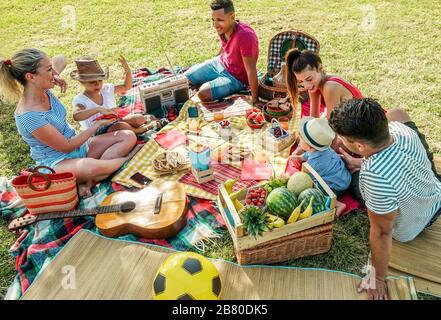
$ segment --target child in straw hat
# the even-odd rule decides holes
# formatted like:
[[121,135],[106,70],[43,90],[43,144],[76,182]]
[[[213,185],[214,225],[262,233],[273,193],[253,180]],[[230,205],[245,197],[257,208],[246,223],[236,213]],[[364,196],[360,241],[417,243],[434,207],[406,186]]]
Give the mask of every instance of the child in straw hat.
[[120,119],[117,112],[115,94],[120,94],[132,88],[132,78],[131,71],[124,57],[120,56],[119,60],[125,72],[125,81],[123,85],[116,85],[103,82],[109,78],[109,72],[108,67],[104,71],[96,60],[88,58],[74,60],[78,69],[71,72],[71,78],[80,82],[84,88],[84,91],[76,96],[73,101],[73,119],[80,122],[81,130],[86,130],[92,126],[95,121],[104,118],[113,118],[117,121],[101,128],[97,133],[98,134],[120,130],[131,130],[138,135],[148,131],[147,120],[142,114],[130,114]]
[[[306,162],[317,172],[336,195],[341,197],[348,188],[351,182],[351,176],[343,161],[331,147],[330,147],[335,137],[335,133],[330,127],[326,118],[305,117],[300,121],[299,128],[299,147],[305,152],[301,155],[294,155],[289,158],[297,160],[302,162]],[[337,201],[336,206],[337,216],[341,215],[346,207],[346,205]]]

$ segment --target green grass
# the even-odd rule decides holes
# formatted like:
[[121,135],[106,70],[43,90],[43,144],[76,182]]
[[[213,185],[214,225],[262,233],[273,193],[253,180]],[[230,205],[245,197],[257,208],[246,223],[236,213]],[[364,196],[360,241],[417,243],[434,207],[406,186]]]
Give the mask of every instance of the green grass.
[[[399,107],[408,111],[426,137],[434,152],[441,153],[441,96],[440,92],[441,38],[441,5],[432,1],[329,1],[235,0],[238,17],[253,26],[258,33],[261,53],[258,64],[259,70],[265,70],[268,41],[277,32],[286,29],[301,29],[313,35],[320,41],[322,58],[326,69],[355,83],[365,95],[377,98],[385,108]],[[174,65],[190,65],[211,57],[219,51],[217,36],[211,26],[209,1],[171,1],[155,0],[139,2],[134,0],[118,1],[104,0],[99,2],[79,1],[12,1],[0,0],[1,19],[0,24],[0,57],[9,57],[18,49],[26,47],[39,47],[50,55],[65,54],[70,60],[85,55],[98,57],[102,65],[110,65],[111,81],[115,81],[123,75],[117,61],[118,54],[124,54],[132,68],[147,66],[153,68],[167,65],[166,52]],[[290,265],[335,269],[359,274],[366,260],[368,249],[368,221],[364,214],[354,214],[335,222],[333,246],[328,254],[291,261]],[[30,163],[28,149],[17,134],[13,118],[13,107],[0,104],[0,176],[11,176]],[[0,297],[4,295],[6,288],[14,276],[14,262],[6,251],[16,239],[0,226]],[[234,260],[230,237],[226,235],[207,252],[210,256]],[[76,15],[76,30],[62,28],[63,6],[74,4]],[[80,89],[78,83],[70,80],[68,93],[58,96],[69,109],[73,97]],[[375,14],[375,29],[362,28],[367,8]],[[63,74],[66,79],[73,68],[71,63]]]

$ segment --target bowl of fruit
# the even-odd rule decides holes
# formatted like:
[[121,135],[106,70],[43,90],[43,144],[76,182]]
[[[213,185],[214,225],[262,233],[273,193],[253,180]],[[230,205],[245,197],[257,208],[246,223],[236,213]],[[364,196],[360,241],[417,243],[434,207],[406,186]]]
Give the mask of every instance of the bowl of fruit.
[[262,208],[265,206],[265,202],[267,194],[267,192],[264,188],[263,186],[258,186],[248,189],[245,199],[245,204],[249,206],[256,206],[260,208]]
[[247,124],[250,128],[255,129],[261,129],[265,122],[265,119],[263,115],[259,109],[255,108],[251,109],[246,112],[246,118]]
[[264,117],[267,122],[271,122],[273,118],[274,119],[277,119],[281,117],[291,119],[293,115],[293,108],[291,104],[287,99],[288,98],[275,98],[267,103],[263,108],[263,113]]

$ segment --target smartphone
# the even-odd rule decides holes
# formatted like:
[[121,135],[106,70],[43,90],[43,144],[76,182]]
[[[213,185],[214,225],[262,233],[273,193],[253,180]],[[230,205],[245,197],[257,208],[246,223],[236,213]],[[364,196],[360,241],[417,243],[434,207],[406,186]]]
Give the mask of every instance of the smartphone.
[[152,182],[153,181],[140,173],[138,172],[129,178],[141,185],[146,186]]

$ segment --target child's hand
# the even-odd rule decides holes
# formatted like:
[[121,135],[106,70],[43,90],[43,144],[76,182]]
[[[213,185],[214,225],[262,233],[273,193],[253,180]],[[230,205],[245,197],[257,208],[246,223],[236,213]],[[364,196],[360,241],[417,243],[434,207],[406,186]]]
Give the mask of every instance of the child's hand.
[[293,154],[289,157],[288,161],[293,162],[293,161],[304,162],[304,158],[302,154],[298,155],[297,154]]
[[67,82],[58,75],[55,75],[54,77],[55,85],[59,86],[61,89],[61,93],[65,93],[67,89]]
[[110,124],[116,121],[115,117],[114,119],[104,119],[95,121],[94,124],[95,128],[98,129],[102,127]]
[[119,60],[119,61],[121,64],[121,65],[126,73],[130,73],[131,71],[131,70],[124,56],[120,55]]
[[101,107],[99,112],[103,115],[112,115],[116,117],[119,117],[119,115],[116,110],[116,108],[110,109],[102,108]]

